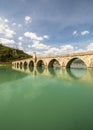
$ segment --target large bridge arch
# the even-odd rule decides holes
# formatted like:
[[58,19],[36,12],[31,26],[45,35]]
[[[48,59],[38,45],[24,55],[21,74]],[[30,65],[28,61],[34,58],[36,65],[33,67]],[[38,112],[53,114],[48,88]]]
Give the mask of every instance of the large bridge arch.
[[[59,60],[55,58],[51,59],[50,60],[48,63],[48,68],[53,68],[54,66],[58,67],[61,67],[61,64]],[[56,65],[57,65],[58,66],[56,66]]]
[[88,61],[89,62],[87,58],[87,61],[85,57],[69,57],[71,58],[67,58],[63,60],[62,66],[68,68],[70,68],[70,65],[77,59],[82,61],[82,65],[83,63],[86,67],[87,69],[89,65]]

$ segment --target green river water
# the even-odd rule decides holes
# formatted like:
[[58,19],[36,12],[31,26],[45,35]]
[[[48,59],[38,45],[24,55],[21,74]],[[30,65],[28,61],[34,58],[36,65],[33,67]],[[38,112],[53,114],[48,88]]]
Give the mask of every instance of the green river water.
[[28,69],[24,70],[14,69],[4,67],[0,67],[0,130],[93,130],[93,70],[89,69],[90,70],[80,69],[72,69],[68,70],[64,69],[38,69],[40,68]]

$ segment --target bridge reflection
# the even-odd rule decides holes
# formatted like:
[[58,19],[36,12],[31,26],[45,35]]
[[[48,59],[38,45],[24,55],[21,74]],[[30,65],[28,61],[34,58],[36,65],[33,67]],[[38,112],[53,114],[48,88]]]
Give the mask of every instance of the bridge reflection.
[[85,74],[86,76],[87,70],[85,69],[67,69],[67,71],[70,77],[71,77],[75,79],[81,79]]
[[31,74],[33,77],[37,75],[47,76],[50,77],[48,76],[52,77],[61,78],[59,79],[71,81],[77,80],[81,82],[81,81],[85,82],[92,81],[93,77],[93,71],[90,70],[92,69],[72,69],[58,68],[51,68],[37,67],[33,67],[19,68],[12,67],[12,69],[16,70],[17,71],[23,72],[29,74]]

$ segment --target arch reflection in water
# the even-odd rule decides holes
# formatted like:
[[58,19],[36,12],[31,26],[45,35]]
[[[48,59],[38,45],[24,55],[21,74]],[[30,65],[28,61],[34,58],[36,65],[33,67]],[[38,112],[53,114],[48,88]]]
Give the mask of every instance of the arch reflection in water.
[[34,71],[34,67],[29,67],[30,72],[33,72]]
[[37,67],[38,74],[39,73],[43,73],[45,69],[44,67]]
[[69,69],[68,67],[67,71],[70,77],[71,77],[75,79],[80,79],[84,77],[86,75],[87,69],[70,69],[72,68]]
[[22,69],[18,68],[12,68],[18,71],[24,72],[25,73],[30,74],[34,76],[39,75],[39,74],[43,76],[52,76],[57,77],[63,80],[69,80],[76,79],[74,80],[78,79],[77,80],[81,79],[83,81],[87,81],[87,79],[91,80],[91,76],[89,71],[86,69],[70,69],[56,68],[49,68],[35,67],[34,68],[32,67],[30,71],[29,67],[25,70],[23,67]]
[[78,58],[74,58],[70,60],[67,64],[66,68],[70,68],[81,69],[86,69],[87,67],[83,60],[82,60]]
[[59,68],[48,68],[49,73],[52,75],[56,76],[58,73],[59,75],[59,73],[61,69]]
[[53,59],[49,62],[48,68],[56,68],[60,67],[60,63],[57,61],[59,60]]

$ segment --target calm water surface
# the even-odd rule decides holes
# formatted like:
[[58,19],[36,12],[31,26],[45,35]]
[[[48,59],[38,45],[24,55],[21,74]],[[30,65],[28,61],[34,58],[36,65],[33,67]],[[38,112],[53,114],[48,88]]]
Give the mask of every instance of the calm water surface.
[[21,70],[15,70],[10,68],[0,67],[0,130],[93,130],[93,70],[77,69],[65,70],[67,69],[38,69],[40,68]]

